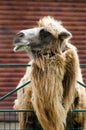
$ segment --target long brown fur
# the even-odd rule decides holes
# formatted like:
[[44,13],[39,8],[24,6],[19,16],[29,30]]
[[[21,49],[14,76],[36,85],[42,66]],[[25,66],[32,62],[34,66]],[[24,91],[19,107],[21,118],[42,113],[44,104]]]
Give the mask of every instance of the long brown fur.
[[[27,69],[26,73],[23,78],[20,82],[18,86],[23,85],[26,81],[30,80],[32,81],[30,85],[25,87],[24,89],[19,90],[17,98],[14,108],[17,109],[32,109],[36,112],[36,116],[35,117],[35,113],[19,113],[20,128],[24,129],[28,127],[25,125],[29,125],[34,124],[34,120],[29,120],[30,115],[34,118],[36,123],[37,121],[37,125],[34,125],[40,127],[39,122],[44,130],[63,130],[68,129],[74,125],[72,124],[73,125],[66,124],[66,120],[70,118],[71,117],[66,117],[69,115],[67,115],[70,109],[75,109],[79,108],[82,109],[86,108],[85,99],[85,89],[79,86],[77,82],[78,81],[79,81],[83,82],[79,63],[79,59],[78,57],[76,48],[68,42],[68,39],[64,41],[63,45],[61,47],[61,42],[59,41],[58,34],[65,31],[65,30],[62,25],[60,27],[60,23],[57,24],[57,21],[52,18],[48,16],[49,17],[45,17],[38,22],[39,26],[44,27],[58,39],[56,40],[53,39],[53,44],[51,43],[48,48],[51,51],[46,55],[42,55],[47,51],[45,47],[45,49],[40,51],[41,58],[40,56],[39,58],[38,53],[34,54],[34,61],[32,61],[32,67]],[[77,113],[77,117],[75,114],[73,122],[74,121],[81,123],[83,122],[82,113],[81,114]],[[78,96],[78,100],[77,105],[74,104],[74,102]],[[50,52],[52,52],[56,55],[50,56]],[[84,121],[84,128],[86,127],[86,123]]]

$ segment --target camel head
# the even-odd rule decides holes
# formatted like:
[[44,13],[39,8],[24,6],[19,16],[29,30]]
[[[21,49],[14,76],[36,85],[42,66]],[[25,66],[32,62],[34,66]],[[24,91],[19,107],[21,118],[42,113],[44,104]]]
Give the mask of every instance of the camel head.
[[17,36],[15,36],[13,41],[15,48],[14,46],[14,51],[18,51],[25,50],[29,52],[31,51],[32,52],[36,52],[40,51],[45,54],[50,53],[50,51],[60,50],[61,52],[61,46],[65,47],[64,46],[64,42],[65,40],[70,38],[71,36],[70,32],[67,31],[61,24],[61,23],[55,20],[51,17],[47,16],[49,17],[44,17],[43,19],[39,20],[39,25],[38,27],[24,30],[22,30],[15,35]]
[[37,50],[35,49],[39,50],[38,49],[40,50],[43,46],[47,46],[52,40],[53,38],[52,34],[48,32],[45,28],[41,27],[37,27],[39,28],[35,28],[23,30],[21,31],[17,34],[16,35],[13,41],[14,45],[15,46],[14,51],[23,50]]

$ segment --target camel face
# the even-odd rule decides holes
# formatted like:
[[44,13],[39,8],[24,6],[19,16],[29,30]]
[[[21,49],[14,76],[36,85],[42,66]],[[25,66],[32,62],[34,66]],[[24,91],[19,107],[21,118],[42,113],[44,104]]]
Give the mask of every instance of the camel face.
[[16,35],[13,41],[15,48],[14,46],[14,51],[25,50],[31,50],[29,51],[33,50],[40,49],[44,46],[49,44],[51,41],[53,36],[52,36],[50,32],[48,32],[45,28],[41,27],[37,27],[39,28],[35,28],[23,30],[16,34]]

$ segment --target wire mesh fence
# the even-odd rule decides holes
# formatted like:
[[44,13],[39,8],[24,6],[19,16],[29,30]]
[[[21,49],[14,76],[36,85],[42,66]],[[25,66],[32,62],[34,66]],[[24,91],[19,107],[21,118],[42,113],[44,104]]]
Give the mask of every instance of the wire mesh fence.
[[[33,127],[32,124],[29,126],[29,129],[28,128],[22,129],[19,127],[19,123],[17,115],[19,114],[17,113],[28,113],[26,112],[31,113],[35,112],[32,110],[31,110],[0,110],[0,118],[1,120],[3,115],[3,121],[0,121],[0,130],[39,130],[43,130],[42,127]],[[34,118],[30,117],[33,118],[29,120],[31,120]]]
[[[19,126],[18,118],[16,113],[21,112],[33,112],[33,110],[0,110],[0,130],[44,130],[41,128],[36,128],[32,129],[34,128],[24,129],[20,129]],[[74,113],[76,112],[79,113],[77,112],[82,112],[83,118],[84,116],[84,115],[86,112],[86,110],[74,110],[69,112],[71,113],[70,116],[71,121],[72,121],[74,117]],[[81,125],[80,127],[80,124],[76,124],[78,125],[72,128],[72,124],[71,126],[72,122],[70,122],[70,125],[71,127],[64,130],[86,130],[86,129],[83,129]],[[1,121],[1,119],[3,116],[3,121]],[[7,117],[7,114],[9,118],[5,118]]]
[[17,117],[16,112],[14,112],[11,110],[0,110],[0,130],[18,130],[19,128],[18,118]]
[[[9,110],[0,110],[0,130],[24,130],[22,129],[20,129],[19,126],[18,117],[16,113],[21,112],[33,112],[33,110],[11,110],[7,109]],[[0,101],[2,101],[9,96],[16,92],[20,89],[24,87],[28,84],[30,84],[31,81],[27,81],[26,83],[19,87],[8,93],[2,97],[0,97]],[[70,112],[69,110],[71,120],[70,121],[72,121],[74,117],[74,115],[73,117],[74,113],[82,113],[83,119],[84,121],[84,115],[86,114],[86,110],[71,110]],[[32,65],[24,64],[0,64],[0,67],[16,67],[14,66],[18,67],[20,66],[27,67],[25,66],[29,67]],[[80,125],[79,127],[79,124],[76,125],[78,126],[76,129],[76,126],[72,128],[72,127],[67,128],[66,130],[86,130],[86,128],[83,129]],[[44,130],[41,128],[33,128],[35,129],[30,128],[28,129],[24,129],[26,130]],[[86,85],[78,81],[76,82],[81,85],[81,86],[86,88]],[[86,64],[81,64],[81,66],[86,66]],[[71,125],[72,122],[70,122]]]
[[[22,130],[24,129],[20,129],[19,127],[18,116],[17,118],[18,111],[19,113],[22,112],[33,112],[33,110],[0,110],[0,130]],[[34,130],[41,130],[43,129],[39,129],[35,128]],[[32,128],[29,128],[29,130],[32,130]],[[3,122],[2,120],[3,118]],[[17,113],[17,114],[16,115],[16,113]],[[25,130],[26,130],[26,129],[25,128]]]

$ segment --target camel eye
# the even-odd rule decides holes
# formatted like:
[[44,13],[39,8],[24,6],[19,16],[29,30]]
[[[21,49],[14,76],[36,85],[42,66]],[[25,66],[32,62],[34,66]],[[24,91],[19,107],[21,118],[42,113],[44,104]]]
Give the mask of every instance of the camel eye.
[[51,33],[44,29],[43,28],[40,32],[40,35],[41,39],[51,36]]

